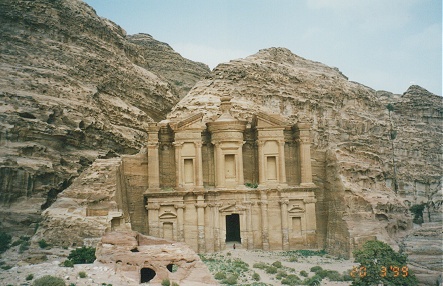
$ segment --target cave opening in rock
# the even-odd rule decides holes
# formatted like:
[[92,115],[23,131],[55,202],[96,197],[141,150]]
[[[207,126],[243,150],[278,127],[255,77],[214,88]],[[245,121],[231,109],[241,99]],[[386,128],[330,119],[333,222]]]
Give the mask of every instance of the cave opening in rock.
[[173,273],[177,271],[178,270],[178,266],[175,264],[169,264],[165,267],[167,268],[169,272]]
[[149,268],[142,268],[140,272],[140,278],[141,276],[140,283],[145,283],[150,281],[156,276],[156,272],[153,269]]
[[240,225],[239,214],[232,214],[226,216],[226,242],[241,242],[240,231]]

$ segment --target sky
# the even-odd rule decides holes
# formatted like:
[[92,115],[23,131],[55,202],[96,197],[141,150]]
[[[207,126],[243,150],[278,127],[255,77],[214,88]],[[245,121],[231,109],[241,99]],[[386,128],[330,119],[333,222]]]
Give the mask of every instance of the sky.
[[152,35],[157,40],[168,43],[172,48],[186,58],[207,64],[211,69],[221,63],[255,54],[261,49],[273,47],[286,47],[299,56],[337,68],[350,79],[377,90],[384,90],[399,94],[405,92],[410,85],[416,84],[438,95],[442,95],[442,0],[186,0],[83,0],[94,8],[99,16],[109,19],[122,27],[128,34],[145,33]]

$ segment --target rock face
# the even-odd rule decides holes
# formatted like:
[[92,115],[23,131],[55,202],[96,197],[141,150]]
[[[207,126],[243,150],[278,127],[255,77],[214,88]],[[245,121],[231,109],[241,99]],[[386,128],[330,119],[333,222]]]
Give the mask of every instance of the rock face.
[[152,285],[160,285],[163,279],[168,279],[181,285],[188,285],[192,286],[205,285],[218,285],[203,262],[202,262],[197,254],[189,248],[186,244],[142,235],[135,232],[129,231],[127,232],[110,232],[103,236],[97,248],[96,255],[98,262],[114,267],[115,271],[119,272],[135,281],[148,282]]
[[44,239],[53,245],[59,245],[68,247],[73,246],[90,245],[94,246],[98,243],[100,238],[105,232],[114,229],[121,229],[126,227],[121,221],[122,212],[117,206],[115,194],[116,185],[118,184],[117,172],[121,159],[119,158],[112,158],[110,159],[98,159],[75,180],[68,188],[58,195],[57,200],[47,209],[42,214],[42,221],[33,239],[35,242]]
[[[148,122],[161,120],[188,88],[210,71],[207,66],[184,59],[165,44],[144,35],[127,36],[124,30],[109,20],[98,17],[93,9],[81,1],[17,1],[7,0],[0,3],[0,132],[0,199],[3,228],[13,226],[17,231],[17,222],[26,227],[39,216],[40,207],[45,210],[54,200],[57,194],[71,184],[76,177],[97,158],[107,158],[123,154],[133,154],[139,150],[146,137],[144,130]],[[32,200],[32,210],[21,219],[17,218],[11,208],[15,203]],[[162,69],[161,59],[171,58]]]

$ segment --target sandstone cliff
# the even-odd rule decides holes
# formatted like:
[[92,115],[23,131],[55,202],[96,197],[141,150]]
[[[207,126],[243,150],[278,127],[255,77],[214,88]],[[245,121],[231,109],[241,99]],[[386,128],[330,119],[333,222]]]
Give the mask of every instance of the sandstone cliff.
[[48,207],[55,199],[57,193],[69,186],[76,177],[98,157],[104,158],[138,152],[146,137],[145,126],[148,122],[161,120],[185,92],[198,80],[210,72],[207,66],[184,59],[165,44],[145,35],[127,36],[123,29],[111,21],[98,17],[91,7],[79,0],[47,1],[17,1],[7,0],[0,2],[0,194],[1,213],[9,215],[3,217],[3,227],[7,228],[22,223],[25,227],[38,219],[40,209]]

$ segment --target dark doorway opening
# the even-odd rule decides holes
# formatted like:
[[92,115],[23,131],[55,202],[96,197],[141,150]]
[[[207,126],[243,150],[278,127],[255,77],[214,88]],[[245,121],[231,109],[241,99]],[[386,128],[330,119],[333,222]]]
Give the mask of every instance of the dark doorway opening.
[[150,281],[155,277],[156,273],[153,269],[149,268],[142,268],[140,272],[141,276],[140,283],[145,283]]
[[241,242],[240,229],[240,225],[239,214],[232,214],[226,216],[226,242]]

